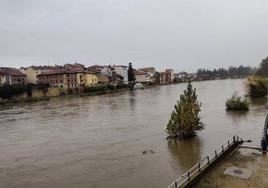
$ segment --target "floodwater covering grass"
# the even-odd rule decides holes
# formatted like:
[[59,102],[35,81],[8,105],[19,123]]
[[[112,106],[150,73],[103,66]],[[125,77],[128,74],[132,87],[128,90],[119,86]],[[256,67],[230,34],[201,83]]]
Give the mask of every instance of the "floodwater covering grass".
[[242,97],[238,96],[232,96],[231,98],[227,99],[226,104],[225,102],[226,108],[227,110],[240,111],[245,111],[249,110],[249,104],[246,99],[242,99]]

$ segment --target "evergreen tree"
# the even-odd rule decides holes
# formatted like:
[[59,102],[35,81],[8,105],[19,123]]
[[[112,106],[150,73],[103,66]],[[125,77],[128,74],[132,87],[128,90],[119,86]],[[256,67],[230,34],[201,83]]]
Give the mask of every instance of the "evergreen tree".
[[132,65],[132,64],[130,61],[128,68],[128,81],[131,88],[133,88],[135,84],[135,78],[134,71]]
[[266,59],[263,59],[258,70],[257,71],[257,75],[264,76],[266,76],[267,78],[268,74],[268,57],[264,58]]
[[199,112],[201,111],[201,103],[197,100],[196,89],[193,89],[191,82],[189,82],[187,88],[184,92],[180,97],[180,99],[174,107],[175,108],[171,115],[171,117],[167,125],[166,131],[169,135],[168,139],[169,138],[182,138],[182,139],[194,136],[196,132],[197,131],[202,129],[203,128],[203,124],[200,120]]

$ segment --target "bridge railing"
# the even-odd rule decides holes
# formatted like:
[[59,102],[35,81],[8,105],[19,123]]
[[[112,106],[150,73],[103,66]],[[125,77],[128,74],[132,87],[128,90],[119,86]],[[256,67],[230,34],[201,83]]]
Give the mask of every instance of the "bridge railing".
[[170,188],[177,188],[182,186],[186,184],[192,180],[192,178],[193,178],[202,171],[214,161],[224,153],[231,147],[239,142],[243,142],[243,140],[239,137],[236,135],[235,135],[220,147],[210,154],[204,158],[196,164],[190,169],[185,173],[179,177],[172,183],[167,187]]

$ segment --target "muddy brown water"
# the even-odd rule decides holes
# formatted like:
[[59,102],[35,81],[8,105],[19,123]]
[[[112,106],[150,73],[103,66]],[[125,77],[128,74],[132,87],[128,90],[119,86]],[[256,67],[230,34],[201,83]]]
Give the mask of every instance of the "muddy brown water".
[[129,91],[99,96],[62,98],[36,103],[5,106],[0,106],[0,187],[25,187],[29,188],[68,187],[166,187],[177,177],[197,162],[200,158],[205,156],[235,134],[247,139],[254,139],[253,143],[258,147],[267,107],[267,99],[251,100],[250,111],[246,113],[233,113],[225,111],[225,100],[235,92],[242,95],[245,91],[243,79],[231,80],[207,81],[194,83],[199,99],[202,103],[202,120],[205,125],[205,129],[198,133],[198,136],[192,139],[171,144],[166,141],[165,127],[176,101],[187,85],[181,84],[161,86],[143,90]]

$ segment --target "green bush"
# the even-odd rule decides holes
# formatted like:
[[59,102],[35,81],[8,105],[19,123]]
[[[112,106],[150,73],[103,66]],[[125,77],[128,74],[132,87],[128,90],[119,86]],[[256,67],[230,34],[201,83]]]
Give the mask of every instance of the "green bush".
[[84,92],[88,93],[93,92],[97,92],[106,91],[106,85],[99,85],[97,86],[85,87],[84,90]]
[[26,86],[16,85],[2,85],[4,86],[0,86],[0,98],[5,99],[12,99],[14,95],[15,96],[25,93],[26,91],[27,93],[27,88]]
[[235,96],[230,97],[232,98],[227,99],[226,104],[225,102],[226,108],[227,110],[240,111],[245,111],[249,110],[249,105],[247,101],[245,100],[247,99],[242,99],[241,97]]
[[116,86],[112,85],[107,85],[107,88],[105,89],[110,90],[116,90],[118,88]]
[[129,85],[127,84],[119,84],[115,87],[118,89],[129,88]]
[[109,91],[107,90],[113,91],[117,89],[128,88],[129,86],[125,84],[120,84],[116,86],[112,85],[102,85],[92,86],[84,88],[84,92],[87,93],[102,92]]
[[267,96],[268,92],[268,82],[266,78],[259,76],[250,76],[252,77],[248,77],[247,82],[247,87],[249,96],[254,97],[263,97]]

